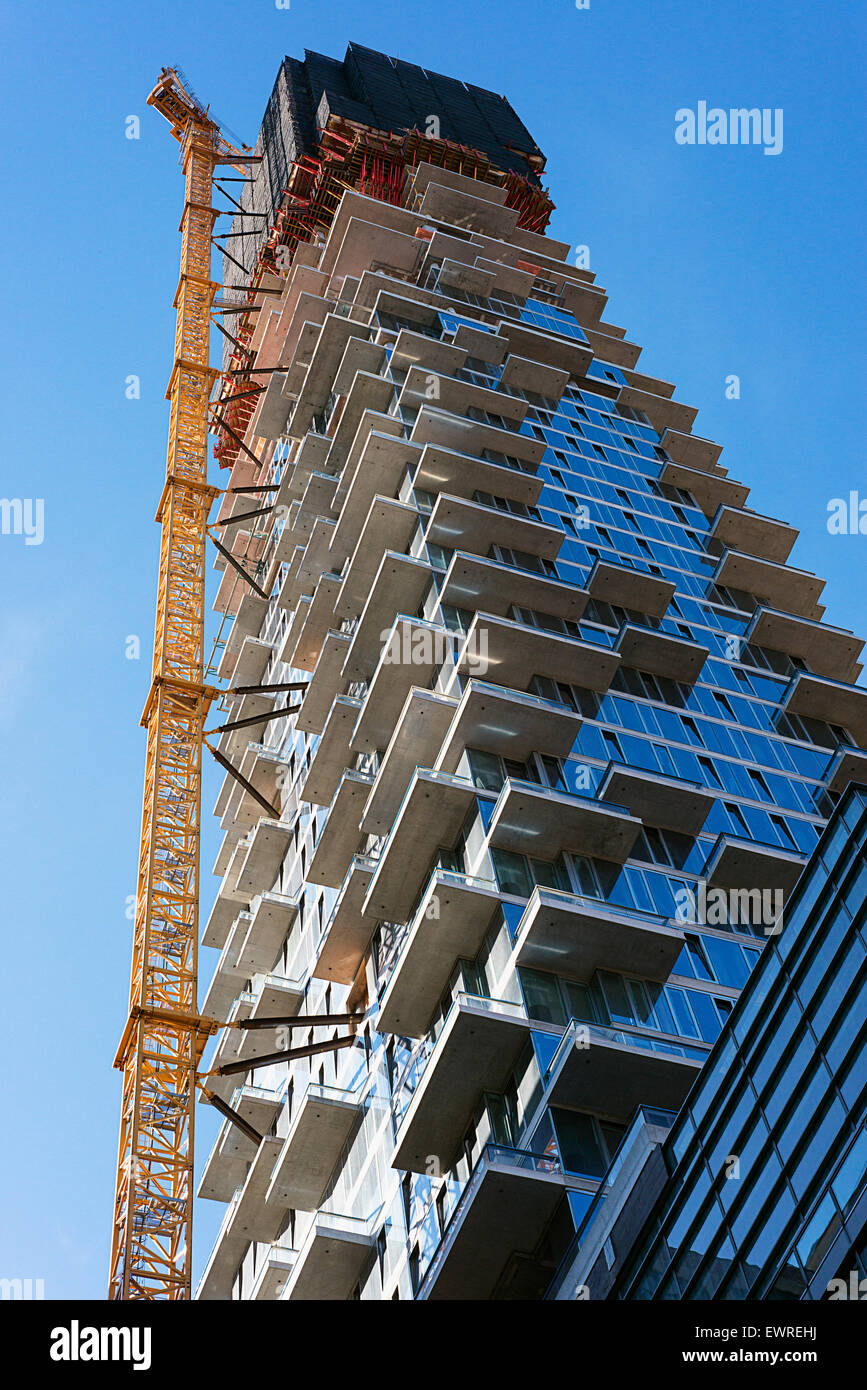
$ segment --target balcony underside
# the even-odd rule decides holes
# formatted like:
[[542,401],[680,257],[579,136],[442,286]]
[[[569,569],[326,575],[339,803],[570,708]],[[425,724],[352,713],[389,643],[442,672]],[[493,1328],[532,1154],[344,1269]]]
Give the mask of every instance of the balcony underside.
[[807,861],[805,856],[768,845],[764,845],[730,836],[721,835],[711,850],[703,874],[711,885],[732,889],[756,889],[781,890],[785,898],[791,893]]
[[331,1087],[311,1086],[301,1099],[275,1164],[266,1199],[274,1205],[304,1211],[316,1211],[324,1199],[332,1173],[359,1115],[358,1099],[351,1093]]
[[458,552],[452,558],[439,595],[441,603],[476,612],[482,611],[506,618],[513,605],[547,615],[577,621],[583,615],[589,596],[585,591],[560,581],[481,557]]
[[849,631],[794,616],[776,609],[758,608],[746,633],[746,641],[759,647],[782,652],[805,661],[812,672],[823,677],[844,682],[855,682],[863,669],[857,660],[865,643]]
[[419,770],[414,777],[384,848],[365,901],[364,913],[394,923],[408,920],[418,893],[437,850],[453,848],[467,814],[475,799],[475,788],[469,782],[460,782]]
[[581,797],[507,780],[495,806],[489,827],[489,842],[492,847],[530,855],[545,860],[552,860],[565,850],[622,863],[628,856],[641,828],[641,821],[618,806],[609,804],[591,797]]
[[714,803],[714,795],[700,785],[621,764],[612,764],[599,788],[599,798],[625,807],[646,824],[692,836],[700,832]]
[[697,1059],[605,1040],[589,1028],[589,1045],[571,1046],[547,1093],[549,1103],[601,1114],[624,1123],[629,1121],[640,1104],[645,1104],[675,1110],[679,1108],[700,1071],[702,1063]]
[[519,925],[515,946],[517,965],[589,981],[597,969],[637,975],[650,980],[666,981],[683,947],[683,934],[660,917],[619,908],[616,904],[594,901],[555,891],[536,888]]
[[458,669],[463,674],[482,676],[488,681],[517,690],[527,691],[534,675],[546,676],[554,680],[605,693],[621,660],[617,654],[606,648],[480,612],[473,619],[458,661]]
[[375,918],[363,916],[362,906],[372,878],[373,866],[360,858],[356,858],[350,867],[324,932],[313,971],[315,977],[331,980],[340,984],[351,985],[355,979],[377,926]]
[[429,690],[413,687],[410,691],[380,765],[361,820],[361,828],[366,833],[382,836],[388,834],[416,768],[432,767],[438,755],[444,736],[452,721],[457,703],[453,698]]
[[625,624],[620,631],[615,649],[619,654],[624,666],[688,684],[694,684],[702,670],[709,655],[709,648],[688,639],[635,624]]
[[475,748],[518,761],[526,761],[533,751],[563,758],[568,757],[580,729],[582,720],[579,714],[559,704],[482,681],[471,680],[465,685],[459,704],[445,733],[435,769],[454,774],[466,748]]
[[675,585],[647,572],[597,560],[588,578],[587,587],[592,597],[634,612],[654,617],[663,617],[676,590]]

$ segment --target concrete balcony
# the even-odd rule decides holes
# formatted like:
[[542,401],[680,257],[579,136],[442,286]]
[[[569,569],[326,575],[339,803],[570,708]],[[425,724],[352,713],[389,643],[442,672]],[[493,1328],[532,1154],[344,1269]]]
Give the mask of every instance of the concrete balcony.
[[460,378],[433,372],[427,366],[410,368],[400,392],[399,401],[401,406],[418,409],[427,406],[434,400],[439,408],[455,415],[464,416],[472,408],[490,412],[518,425],[524,421],[528,407],[527,401]]
[[377,926],[376,918],[363,916],[362,908],[377,862],[365,856],[356,856],[349,867],[322,935],[313,969],[314,976],[350,986],[355,980]]
[[296,728],[307,733],[322,733],[329,715],[333,701],[345,688],[342,670],[350,643],[350,635],[330,629],[327,634],[315,669],[302,699],[300,708],[296,716]]
[[615,904],[536,886],[519,924],[515,944],[515,961],[517,965],[589,981],[598,968],[663,982],[667,980],[684,944],[683,933],[675,928],[661,915],[621,907]]
[[299,893],[293,896],[277,893],[266,892],[254,900],[251,906],[250,920],[238,952],[238,968],[247,977],[259,972],[271,970],[283,945],[285,937],[296,917],[301,899]]
[[505,362],[499,384],[500,392],[515,389],[533,392],[555,402],[559,403],[569,381],[569,373],[540,362],[510,353]]
[[782,703],[784,712],[818,720],[848,730],[856,747],[867,747],[867,688],[825,678],[806,672],[799,672],[787,688]]
[[675,585],[645,571],[618,565],[597,559],[590,573],[587,584],[588,591],[592,597],[628,610],[658,618],[663,617],[675,592]]
[[279,1241],[271,1244],[262,1262],[256,1272],[249,1296],[251,1301],[276,1301],[280,1298],[294,1267],[295,1251],[281,1245]]
[[278,1206],[304,1211],[315,1211],[323,1202],[333,1171],[362,1110],[357,1093],[309,1082],[304,1093],[299,1099],[290,1120],[288,1133],[277,1158],[267,1192],[267,1201]]
[[567,1030],[545,1076],[544,1101],[548,1104],[599,1112],[626,1123],[640,1104],[676,1110],[680,1107],[710,1051],[708,1047],[670,1041],[648,1031],[614,1029],[598,1025],[573,1022]]
[[334,797],[342,772],[352,763],[354,756],[350,750],[350,742],[362,701],[356,698],[342,695],[335,698],[300,792],[300,799],[312,805],[329,805]]
[[466,684],[442,742],[441,751],[433,764],[434,770],[455,773],[466,748],[471,747],[519,761],[525,761],[533,751],[560,757],[568,756],[582,723],[580,715],[563,705],[521,692],[474,679]]
[[797,528],[750,510],[721,505],[715,514],[708,535],[722,544],[775,563],[785,563],[799,534]]
[[508,340],[510,354],[514,354],[568,373],[570,377],[580,380],[585,376],[594,354],[589,345],[571,338],[550,336],[543,331],[510,319],[500,321],[497,327],[497,333]]
[[789,614],[773,608],[759,607],[755,612],[745,636],[746,641],[759,647],[782,652],[805,661],[813,674],[842,682],[854,682],[862,671],[858,658],[865,644],[849,631]]
[[417,768],[433,766],[458,703],[454,698],[425,689],[413,687],[409,693],[379,767],[361,819],[361,829],[366,833],[383,836],[390,830],[413,774]]
[[691,494],[706,517],[712,518],[721,506],[742,507],[750,492],[749,487],[726,477],[724,471],[719,473],[708,473],[673,462],[664,465],[659,476],[659,482],[682,490]]
[[328,1212],[318,1212],[307,1235],[296,1254],[293,1268],[283,1292],[283,1298],[311,1302],[348,1300],[375,1248],[375,1231],[372,1222]]
[[469,628],[457,662],[458,671],[470,675],[483,674],[489,682],[526,692],[534,675],[546,676],[554,680],[605,693],[620,662],[620,656],[610,649],[484,613],[476,613]]
[[743,890],[762,889],[781,890],[786,898],[795,886],[807,861],[805,856],[775,846],[762,844],[721,833],[708,856],[702,873],[709,884],[719,887]]
[[489,846],[552,861],[565,849],[622,863],[628,856],[642,826],[641,819],[631,815],[622,807],[594,798],[556,791],[532,782],[507,778],[497,800],[488,828]]
[[722,446],[699,436],[673,428],[667,428],[661,436],[661,445],[674,461],[697,471],[713,471],[718,465],[718,461],[722,450]]
[[422,365],[436,372],[444,372],[452,374],[464,366],[467,356],[467,350],[440,341],[403,327],[398,334],[392,350],[391,359],[392,370],[408,372],[413,365]]
[[503,617],[507,617],[513,605],[540,613],[575,621],[583,615],[589,596],[585,591],[563,582],[475,555],[457,552],[450,561],[439,596],[441,603],[473,611],[481,611]]
[[458,549],[485,556],[492,545],[499,545],[553,560],[559,552],[564,536],[562,528],[442,493],[436,501],[425,530],[425,540],[453,550]]
[[410,435],[411,442],[417,446],[433,445],[480,457],[486,449],[505,454],[536,465],[541,462],[545,446],[543,442],[525,434],[443,411],[433,406],[426,406],[419,410]]
[[333,620],[334,604],[343,582],[341,576],[331,573],[326,573],[321,576],[309,605],[292,655],[283,658],[289,665],[302,671],[311,672],[315,669],[326,637]]
[[714,794],[699,783],[671,777],[651,771],[611,761],[598,790],[599,797],[625,807],[647,825],[678,832],[690,836],[698,835],[715,801]]
[[228,934],[201,1007],[202,1013],[209,1017],[221,1020],[226,1018],[236,997],[242,989],[249,974],[238,966],[238,956],[252,918],[250,912],[239,912]]
[[253,685],[259,683],[263,677],[266,667],[274,652],[274,644],[252,636],[246,636],[243,641],[239,652],[228,654],[224,648],[219,667],[219,677],[237,685]]
[[387,551],[381,560],[374,580],[368,588],[366,598],[358,600],[363,606],[344,665],[343,676],[350,681],[369,679],[377,667],[383,648],[382,634],[389,631],[398,613],[418,611],[432,580],[432,570],[425,561]]
[[454,649],[454,637],[447,630],[429,622],[402,614],[396,618],[369,686],[352,740],[352,747],[357,753],[387,748],[411,688],[429,686],[435,672]]
[[669,431],[689,432],[698,413],[697,409],[633,385],[622,385],[618,398],[619,403],[640,411],[646,415],[659,435]]
[[345,572],[339,595],[335,602],[335,613],[339,618],[354,617],[361,613],[367,601],[381,562],[387,551],[405,552],[418,523],[418,515],[415,508],[393,499],[376,496],[372,501],[359,538]]
[[429,1030],[434,1015],[458,958],[475,959],[502,899],[495,882],[441,869],[435,869],[414,917],[410,930],[397,958],[381,1000],[376,1026],[379,1033],[391,1033],[403,1037],[422,1038]]
[[532,506],[537,502],[543,486],[542,479],[534,472],[520,470],[440,447],[428,445],[422,451],[414,479],[414,487],[433,494],[446,493],[452,496],[471,498],[476,491],[486,492],[502,498]]
[[251,1241],[272,1242],[276,1237],[285,1212],[281,1206],[269,1203],[266,1196],[273,1168],[280,1151],[282,1142],[278,1137],[266,1135],[262,1140],[253,1158],[244,1180],[239,1199],[232,1209],[225,1231],[226,1239],[231,1242],[240,1237],[244,1244]]
[[308,867],[307,877],[310,882],[334,888],[339,888],[361,841],[360,822],[364,806],[370,793],[372,778],[368,774],[347,768],[341,776],[336,793],[329,807],[328,816],[317,843]]
[[292,827],[281,822],[264,818],[259,821],[248,840],[239,846],[240,860],[234,890],[247,901],[273,886],[286,852],[292,841]]
[[530,1025],[522,1007],[517,1004],[459,993],[452,1005],[399,1125],[391,1166],[399,1170],[426,1173],[431,1155],[436,1155],[442,1172],[448,1172],[454,1165],[464,1136],[483,1091],[502,1092],[529,1037]]
[[831,791],[843,792],[851,781],[867,784],[867,751],[852,747],[840,747],[833,755],[823,775],[823,779]]
[[418,1301],[485,1301],[491,1299],[507,1261],[513,1253],[533,1250],[541,1240],[559,1202],[570,1188],[580,1185],[580,1180],[570,1179],[557,1159],[488,1143],[450,1219],[434,1258],[426,1271],[416,1297]]
[[[379,429],[370,431],[351,479],[344,479],[347,489],[341,508],[331,547],[332,561],[335,568],[351,555],[355,548],[374,499],[378,496],[392,498],[396,495],[407,467],[416,462],[422,450],[412,445],[402,437],[402,431],[395,435],[382,431],[383,421],[378,421]],[[393,428],[400,431],[400,421],[392,421]]]
[[294,438],[303,438],[309,428],[314,417],[326,406],[332,391],[335,377],[349,339],[353,337],[361,339],[369,337],[369,330],[353,320],[336,314],[328,314],[323,324],[310,360],[304,383],[293,410],[288,432]]
[[618,652],[624,666],[688,684],[694,684],[709,655],[709,648],[689,639],[638,624],[628,623],[621,627],[614,650]]
[[[198,1197],[228,1202],[236,1189],[244,1180],[246,1166],[256,1152],[256,1145],[236,1125],[227,1121],[222,1126],[204,1168],[197,1193]],[[260,1133],[267,1132],[283,1105],[283,1093],[245,1084],[235,1090],[229,1102],[234,1110]]]
[[720,559],[713,576],[713,583],[749,593],[768,605],[805,618],[816,617],[819,598],[826,583],[810,572],[775,563],[733,550],[727,550]]
[[419,768],[414,774],[379,860],[364,902],[364,914],[388,921],[405,922],[413,909],[418,893],[438,850],[453,848],[468,812],[475,802],[476,790],[470,781]]
[[[246,780],[275,807],[279,808],[281,795],[280,778],[287,768],[276,749],[250,742],[236,765]],[[215,814],[220,815],[222,828],[228,832],[242,833],[244,826],[251,830],[262,817],[263,809],[259,803],[234,777],[227,773],[215,807]]]

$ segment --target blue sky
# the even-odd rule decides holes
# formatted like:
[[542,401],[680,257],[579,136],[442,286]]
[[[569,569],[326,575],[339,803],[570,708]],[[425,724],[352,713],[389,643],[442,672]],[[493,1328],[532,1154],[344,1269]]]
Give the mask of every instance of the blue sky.
[[[281,58],[310,48],[341,58],[350,39],[506,94],[548,156],[548,181],[557,206],[550,234],[590,248],[591,266],[611,297],[607,317],[645,347],[639,368],[677,383],[677,397],[700,408],[696,431],[723,442],[730,474],[752,485],[750,504],[802,529],[791,561],[826,577],[827,620],[864,632],[864,537],[827,534],[827,502],[856,488],[867,498],[858,383],[863,379],[863,122],[858,121],[865,30],[855,0],[795,5],[789,1],[593,0],[586,11],[567,0],[357,4],[340,0],[195,1],[142,5],[45,0],[37,6],[1,4],[6,74],[0,92],[7,170],[4,239],[3,497],[44,499],[44,541],[27,547],[23,535],[0,535],[0,880],[3,886],[5,997],[0,1020],[6,1141],[0,1154],[0,1277],[44,1278],[47,1297],[105,1296],[120,1090],[112,1062],[124,1019],[131,943],[125,901],[134,891],[144,747],[139,721],[147,687],[158,542],[153,518],[163,474],[182,185],[168,128],[144,103],[162,65],[178,62],[216,114],[252,143]],[[704,100],[711,106],[784,108],[784,149],[774,158],[753,147],[683,147],[674,140],[675,112]],[[197,1216],[196,1273],[200,1272],[223,1207],[202,1201]],[[203,916],[211,905],[217,822],[207,826],[203,855]],[[215,1127],[199,1122],[199,1159],[207,1157]],[[204,803],[209,822],[218,779],[208,767]],[[141,117],[141,139],[125,139],[127,116]],[[725,378],[740,376],[740,400],[725,399]],[[141,638],[142,660],[124,657],[130,634]],[[125,379],[140,377],[141,399],[125,399]]]

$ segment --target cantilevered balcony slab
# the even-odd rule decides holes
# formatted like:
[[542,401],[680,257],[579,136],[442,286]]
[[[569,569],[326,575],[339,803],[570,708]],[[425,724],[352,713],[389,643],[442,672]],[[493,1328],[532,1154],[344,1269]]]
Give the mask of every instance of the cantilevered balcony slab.
[[244,848],[235,882],[235,892],[246,896],[248,901],[258,894],[271,888],[278,873],[284,856],[292,840],[292,827],[283,823],[263,818],[257,824]]
[[823,779],[831,791],[843,792],[851,781],[867,785],[867,751],[853,747],[843,746],[833,754],[823,775]]
[[346,768],[341,777],[337,791],[329,807],[328,816],[309,864],[307,877],[310,882],[334,888],[340,887],[361,839],[360,822],[364,806],[370,793],[372,779],[369,774]]
[[442,603],[473,611],[481,611],[504,617],[508,615],[513,605],[547,615],[576,621],[582,616],[589,598],[587,592],[573,585],[485,558],[459,551],[452,556],[439,596]]
[[592,597],[626,609],[659,618],[664,615],[675,592],[675,584],[644,571],[597,560],[590,573],[587,584],[587,589]]
[[732,546],[740,551],[777,563],[785,563],[799,534],[797,528],[751,510],[723,505],[719,507],[713,519],[708,535],[726,546]]
[[486,554],[492,545],[499,545],[549,559],[556,558],[565,535],[560,527],[442,493],[435,504],[425,531],[425,541],[451,549],[459,549],[482,555]]
[[366,833],[383,836],[390,830],[413,774],[418,767],[429,767],[434,764],[457,705],[456,699],[427,689],[412,687],[409,693],[381,762],[361,819],[361,828]]
[[516,965],[589,981],[597,969],[605,969],[665,982],[671,972],[684,943],[683,934],[661,915],[624,908],[615,904],[536,886],[519,924],[515,943]]
[[867,747],[867,688],[821,677],[808,672],[799,672],[787,688],[781,705],[785,712],[815,719],[848,730],[856,746]]
[[436,770],[455,773],[466,748],[471,747],[519,761],[526,761],[533,751],[566,758],[571,750],[581,725],[581,715],[563,705],[473,678],[465,685],[459,703],[443,739],[441,750],[433,765]]
[[614,650],[620,654],[624,666],[658,675],[688,684],[694,684],[709,655],[709,648],[689,639],[638,624],[626,623],[621,628]]
[[372,1224],[353,1217],[319,1211],[296,1255],[292,1271],[284,1290],[283,1299],[309,1302],[348,1300],[372,1254],[375,1243],[375,1231]]
[[445,493],[454,496],[470,498],[478,491],[533,506],[537,502],[543,486],[542,478],[534,471],[520,470],[433,445],[426,445],[422,452],[414,480],[414,487],[434,494]]
[[[221,1129],[204,1168],[197,1195],[202,1198],[228,1202],[236,1189],[244,1180],[246,1166],[256,1152],[256,1144],[236,1125],[226,1120]],[[267,1132],[283,1104],[283,1093],[245,1084],[235,1090],[230,1101],[232,1108],[261,1134]]]
[[288,932],[298,912],[300,896],[269,892],[264,892],[252,902],[249,924],[238,953],[238,967],[247,976],[272,969]]
[[666,428],[661,437],[661,445],[675,462],[697,471],[712,471],[717,465],[723,447],[705,438],[673,428]]
[[426,1272],[416,1296],[419,1301],[483,1301],[493,1298],[501,1274],[512,1254],[532,1251],[540,1242],[555,1211],[567,1191],[579,1183],[564,1174],[557,1159],[490,1144],[485,1149],[448,1224],[439,1247]]
[[672,461],[664,465],[659,476],[659,482],[682,490],[691,494],[706,517],[712,518],[722,504],[737,508],[743,506],[750,492],[749,487],[726,477],[723,473],[707,473]]
[[450,413],[433,406],[424,406],[419,410],[410,435],[412,443],[417,446],[434,445],[464,453],[480,456],[487,449],[520,459],[533,464],[540,463],[545,450],[544,442],[522,433]]
[[333,701],[337,695],[345,691],[345,683],[342,676],[342,669],[351,640],[348,634],[333,629],[328,631],[317,664],[301,702],[301,706],[296,716],[296,728],[307,733],[321,733],[325,726]]
[[249,1297],[251,1301],[273,1302],[279,1300],[294,1267],[295,1251],[282,1246],[279,1241],[271,1244],[258,1268],[250,1290]]
[[393,436],[378,429],[370,432],[348,485],[332,540],[330,564],[336,569],[353,553],[375,497],[394,498],[397,492],[407,467],[417,460],[421,452],[400,435]]
[[275,1239],[285,1212],[282,1206],[268,1204],[266,1197],[272,1170],[281,1148],[282,1142],[278,1137],[264,1136],[248,1170],[239,1199],[232,1210],[225,1229],[226,1238],[230,1241],[240,1237],[244,1242],[256,1241],[270,1242]]
[[671,777],[612,761],[598,789],[599,798],[624,806],[647,825],[671,830],[691,836],[697,835],[702,828],[715,800],[713,793],[699,783]]
[[500,321],[497,327],[497,334],[508,339],[510,353],[526,358],[569,373],[570,377],[580,379],[585,376],[593,356],[593,352],[588,343],[569,338],[546,334],[543,330],[537,330],[514,319]]
[[389,632],[397,614],[401,612],[416,612],[421,606],[424,596],[432,582],[432,568],[423,560],[387,551],[381,560],[375,578],[363,594],[353,601],[355,605],[361,604],[360,615],[344,665],[343,674],[348,681],[369,680],[375,670],[383,651],[383,633]]
[[354,617],[361,613],[367,600],[382,559],[387,551],[401,552],[405,550],[418,523],[418,515],[415,508],[396,500],[377,496],[373,499],[358,541],[346,570],[334,611],[339,618]]
[[428,1170],[429,1155],[438,1155],[441,1171],[447,1172],[454,1166],[464,1136],[483,1091],[502,1092],[529,1035],[529,1023],[521,1005],[459,994],[454,1002],[398,1128],[392,1164],[398,1170],[422,1173]]
[[274,644],[253,636],[246,636],[243,641],[239,652],[228,655],[224,649],[219,668],[220,677],[231,681],[234,686],[243,685],[255,685],[262,680],[267,665],[274,653]]
[[855,681],[862,670],[857,660],[865,644],[851,632],[825,623],[797,617],[774,608],[758,607],[744,638],[747,642],[760,647],[782,652],[805,661],[811,672],[824,677],[844,682]]
[[619,655],[610,649],[484,613],[476,613],[459,653],[458,668],[462,674],[483,676],[488,682],[526,691],[535,674],[598,692],[607,691],[620,661]]
[[[243,592],[226,644],[226,655],[239,655],[245,638],[259,633],[264,617],[268,601],[251,592]],[[247,588],[246,583],[238,577],[242,590]]]
[[[249,743],[241,758],[234,760],[242,775],[277,811],[280,807],[281,793],[280,780],[287,767],[277,750],[257,743]],[[227,831],[255,826],[263,813],[263,807],[234,777],[227,773],[214,814],[221,814],[221,827]]]
[[355,979],[377,927],[376,918],[363,915],[362,908],[377,862],[365,856],[355,856],[348,869],[322,935],[313,969],[314,976],[350,986]]
[[352,747],[357,752],[385,749],[390,741],[409,692],[413,686],[425,687],[429,685],[434,673],[454,647],[453,637],[447,630],[425,621],[402,614],[395,620],[365,698],[364,705],[353,734]]
[[643,412],[647,416],[657,433],[661,434],[667,430],[689,431],[698,413],[697,408],[692,407],[633,385],[622,385],[618,398],[619,403]]
[[734,550],[727,550],[720,559],[713,576],[713,583],[748,593],[772,606],[805,618],[815,617],[820,596],[826,584],[813,573],[772,562]]
[[503,391],[515,388],[535,393],[553,401],[559,402],[568,384],[569,378],[568,372],[528,358],[510,354],[505,361],[498,388]]
[[441,341],[403,327],[398,334],[392,349],[391,360],[392,370],[407,371],[414,365],[422,365],[436,372],[446,372],[452,375],[466,363],[467,350]]
[[301,1211],[316,1211],[323,1201],[335,1166],[361,1112],[357,1093],[310,1082],[297,1103],[273,1171],[267,1194],[269,1203]]
[[644,1104],[677,1110],[694,1082],[710,1049],[663,1040],[647,1032],[631,1032],[588,1024],[571,1026],[552,1062],[546,1081],[545,1097],[548,1104],[602,1113],[623,1123],[628,1122],[639,1105]]
[[475,959],[502,899],[494,882],[438,869],[433,874],[413,919],[409,933],[396,961],[381,1000],[376,1026],[379,1032],[420,1039],[426,1034],[458,958]]
[[350,750],[350,740],[361,706],[361,701],[356,698],[342,695],[335,698],[312,759],[308,773],[301,788],[301,799],[312,805],[329,805],[334,797],[342,773],[355,759]]
[[350,337],[368,338],[371,330],[348,318],[333,314],[328,314],[321,328],[316,345],[313,351],[304,383],[291,417],[288,432],[293,438],[302,438],[310,427],[313,417],[321,411],[327,403],[332,391],[335,376],[348,341]]
[[710,851],[702,875],[712,886],[746,890],[758,889],[781,890],[786,898],[795,885],[807,861],[805,856],[773,846],[721,834]]
[[289,665],[300,670],[311,672],[315,669],[326,635],[333,623],[334,602],[343,582],[341,576],[331,573],[326,573],[321,576],[307,611],[293,654],[286,659]]
[[402,407],[419,409],[434,400],[441,409],[457,415],[465,415],[473,408],[490,412],[514,424],[522,423],[527,413],[528,401],[460,378],[433,372],[428,367],[411,367],[400,390],[399,401]]
[[364,903],[364,914],[395,922],[405,922],[408,918],[437,850],[453,848],[467,814],[475,800],[476,790],[468,780],[420,769],[414,775],[382,852]]
[[507,778],[495,805],[488,829],[489,843],[492,847],[530,855],[543,860],[553,860],[565,849],[622,863],[628,856],[642,826],[640,818],[630,815],[625,808],[596,798],[555,791],[531,782]]
[[[252,982],[252,1003],[244,1016],[258,1020],[295,1016],[300,1011],[305,995],[304,982],[273,973],[254,975]],[[243,1060],[253,1066],[256,1058],[272,1053],[279,1048],[277,1029],[279,1025],[261,1028],[235,1033],[235,1042],[226,1046],[224,1055],[220,1055],[223,1043],[215,1056],[215,1065],[222,1065],[231,1060]],[[212,1078],[208,1084],[225,1097],[224,1091],[217,1088],[226,1086],[228,1094],[237,1082],[237,1076],[225,1078]]]

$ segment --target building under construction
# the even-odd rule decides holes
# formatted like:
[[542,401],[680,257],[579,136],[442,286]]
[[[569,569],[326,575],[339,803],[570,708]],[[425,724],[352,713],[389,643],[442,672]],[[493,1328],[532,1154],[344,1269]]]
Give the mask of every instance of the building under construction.
[[202,1170],[197,1197],[227,1205],[197,1292],[199,1299],[529,1299],[545,1297],[636,1116],[664,1136],[716,1042],[847,782],[867,773],[867,690],[856,685],[862,641],[823,621],[822,580],[788,562],[797,530],[756,511],[669,382],[636,367],[642,349],[606,317],[607,294],[546,230],[552,210],[541,151],[505,98],[351,43],[342,62],[313,53],[283,61],[254,152],[225,152],[237,165],[221,188],[236,212],[222,247],[222,373],[211,394],[223,491],[213,517],[219,636],[200,678],[220,721],[209,745],[226,773],[214,809],[224,834],[214,869],[220,883],[200,940],[218,954],[200,1011],[230,1027],[198,1027],[199,1082],[226,1118]]

